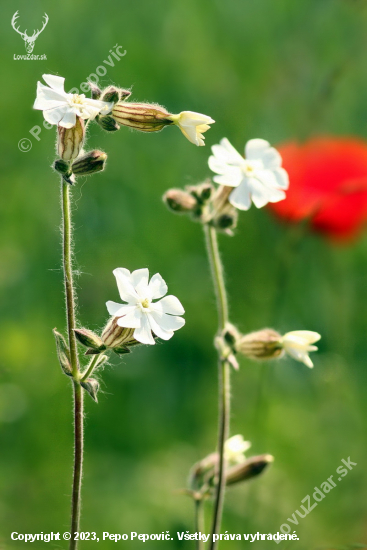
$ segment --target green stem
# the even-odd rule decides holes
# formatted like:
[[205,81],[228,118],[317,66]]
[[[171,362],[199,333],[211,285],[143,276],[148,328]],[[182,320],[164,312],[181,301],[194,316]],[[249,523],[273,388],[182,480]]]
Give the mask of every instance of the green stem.
[[99,357],[100,357],[100,354],[95,354],[97,355],[94,355],[87,369],[80,379],[80,382],[84,382],[92,373],[95,367],[97,366]]
[[81,487],[83,455],[83,391],[78,380],[80,375],[76,340],[74,330],[76,328],[75,313],[75,303],[73,279],[72,256],[72,230],[70,200],[70,185],[61,180],[62,192],[62,204],[63,226],[62,230],[63,238],[63,261],[64,281],[66,302],[67,324],[70,354],[73,379],[74,409],[74,460],[71,515],[71,537],[69,549],[76,550],[77,546],[77,542],[74,538],[74,533],[79,531],[81,499]]
[[228,321],[228,307],[226,291],[224,280],[223,266],[222,265],[218,248],[217,233],[214,227],[208,225],[204,225],[204,230],[206,239],[207,249],[212,275],[217,300],[219,331],[223,330]]
[[[205,528],[204,507],[204,499],[195,499],[195,532],[200,533],[205,533]],[[198,540],[196,546],[197,550],[204,550],[205,546],[203,540]]]
[[[218,370],[219,418],[218,441],[217,447],[219,456],[218,479],[215,496],[211,536],[210,550],[215,550],[218,545],[218,541],[214,541],[214,535],[219,533],[221,525],[223,509],[225,485],[225,467],[224,446],[229,434],[230,410],[230,366],[227,360],[222,358],[218,350],[219,355]],[[223,270],[218,247],[217,233],[214,227],[206,225],[204,227],[206,239],[208,255],[210,263],[215,292],[217,298],[218,318],[218,334],[220,335],[225,328],[228,321],[228,305]]]

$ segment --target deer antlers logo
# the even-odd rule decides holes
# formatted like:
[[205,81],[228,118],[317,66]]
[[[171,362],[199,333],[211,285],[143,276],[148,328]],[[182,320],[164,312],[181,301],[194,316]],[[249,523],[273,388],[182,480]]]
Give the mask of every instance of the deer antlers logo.
[[16,21],[19,16],[19,12],[17,10],[12,18],[11,23],[14,30],[21,35],[22,38],[25,42],[25,46],[27,53],[32,53],[34,48],[35,42],[39,35],[43,31],[47,24],[49,19],[46,13],[44,15],[44,20],[42,28],[34,31],[32,36],[27,36],[27,30],[21,32],[16,26]]

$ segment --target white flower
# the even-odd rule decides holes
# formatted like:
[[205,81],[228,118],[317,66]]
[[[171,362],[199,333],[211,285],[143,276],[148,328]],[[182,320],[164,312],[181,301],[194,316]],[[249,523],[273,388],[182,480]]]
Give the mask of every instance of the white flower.
[[192,143],[198,146],[205,146],[204,139],[202,134],[210,128],[210,124],[216,122],[211,117],[198,113],[190,111],[184,111],[177,115],[171,115],[167,118],[173,121],[180,129],[186,138]]
[[244,441],[243,436],[238,434],[230,438],[225,442],[224,449],[225,458],[229,463],[236,464],[240,464],[246,460],[244,453],[251,447],[251,443],[248,441]]
[[258,209],[270,202],[278,202],[286,197],[284,192],[289,186],[288,174],[281,166],[282,159],[277,150],[266,141],[261,139],[253,139],[247,142],[245,149],[246,159],[242,157],[226,138],[222,138],[220,145],[213,145],[212,150],[213,154],[209,159],[209,168],[218,175],[213,178],[215,182],[222,185],[237,188],[229,195],[229,201],[232,205],[241,210],[248,210],[253,202]]
[[[131,272],[123,268],[118,268],[113,271],[121,298],[127,304],[119,304],[109,300],[106,304],[109,314],[118,318],[117,323],[120,327],[134,328],[134,338],[144,344],[156,344],[151,331],[160,338],[167,340],[173,336],[174,332],[183,326],[186,322],[179,315],[184,314],[184,308],[178,299],[173,295],[165,296],[168,290],[165,282],[159,274],[155,274],[149,282],[149,269],[141,269]],[[162,298],[156,302],[152,300]]]
[[37,86],[37,97],[34,104],[35,109],[42,110],[45,120],[51,124],[60,126],[66,128],[72,128],[76,123],[76,116],[85,119],[94,119],[99,113],[106,114],[111,111],[113,104],[97,100],[86,98],[84,94],[81,95],[68,93],[64,92],[64,78],[53,75],[43,75],[43,78],[49,87],[39,82]]
[[317,351],[318,347],[311,345],[318,341],[321,337],[320,333],[304,330],[294,331],[286,333],[280,340],[280,343],[285,351],[287,353],[295,359],[303,363],[311,369],[313,365],[308,353],[312,351]]

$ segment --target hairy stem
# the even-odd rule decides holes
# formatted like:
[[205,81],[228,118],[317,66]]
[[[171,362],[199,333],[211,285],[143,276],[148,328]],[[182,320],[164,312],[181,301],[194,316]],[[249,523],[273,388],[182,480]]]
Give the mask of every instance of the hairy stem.
[[[219,418],[218,441],[217,448],[219,455],[218,478],[215,495],[211,537],[210,550],[215,550],[218,545],[218,541],[214,541],[214,535],[220,531],[222,517],[225,485],[225,470],[224,445],[229,433],[230,409],[230,366],[227,360],[222,358],[218,350],[219,357],[218,366],[218,386],[219,408]],[[217,301],[218,317],[218,334],[220,335],[228,322],[228,308],[227,295],[224,280],[223,268],[220,257],[218,246],[217,233],[214,227],[206,225],[204,227],[208,254]]]
[[[205,528],[204,507],[204,499],[195,499],[195,532],[201,534],[205,533]],[[201,540],[197,540],[197,544],[196,546],[197,550],[204,550],[205,546],[204,541],[200,539]]]
[[74,533],[79,531],[81,500],[81,487],[83,455],[83,391],[78,380],[80,375],[76,340],[74,330],[76,328],[75,313],[75,303],[73,279],[72,252],[72,231],[70,197],[70,185],[61,181],[62,190],[62,210],[63,224],[62,228],[63,242],[63,265],[67,321],[68,336],[73,380],[74,406],[74,458],[73,479],[71,513],[71,531],[70,550],[76,550],[77,546],[77,542],[74,538]]

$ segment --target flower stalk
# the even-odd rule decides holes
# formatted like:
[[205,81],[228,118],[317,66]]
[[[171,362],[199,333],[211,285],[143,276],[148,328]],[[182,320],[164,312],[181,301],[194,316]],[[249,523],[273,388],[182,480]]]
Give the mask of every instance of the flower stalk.
[[83,391],[78,380],[79,376],[79,366],[77,350],[77,345],[74,330],[76,327],[72,259],[72,229],[70,199],[70,185],[61,180],[62,194],[62,212],[63,222],[62,226],[63,236],[63,265],[67,321],[68,336],[70,353],[70,359],[73,381],[74,403],[74,457],[71,516],[71,531],[72,535],[69,548],[71,550],[76,550],[77,546],[77,542],[74,538],[74,533],[79,531],[81,500],[81,490],[83,455],[83,422],[84,418],[83,407]]
[[[228,438],[229,431],[230,411],[230,364],[227,358],[223,357],[219,349],[218,350],[219,357],[218,366],[219,424],[217,449],[219,456],[219,461],[217,477],[218,479],[216,486],[211,534],[210,550],[216,550],[219,541],[214,541],[214,535],[219,533],[222,517],[225,486],[226,482],[225,473],[225,461],[224,450],[225,442]],[[217,301],[218,317],[218,335],[221,335],[228,322],[228,304],[222,263],[220,258],[216,228],[205,223],[204,228],[206,239],[207,249]]]

